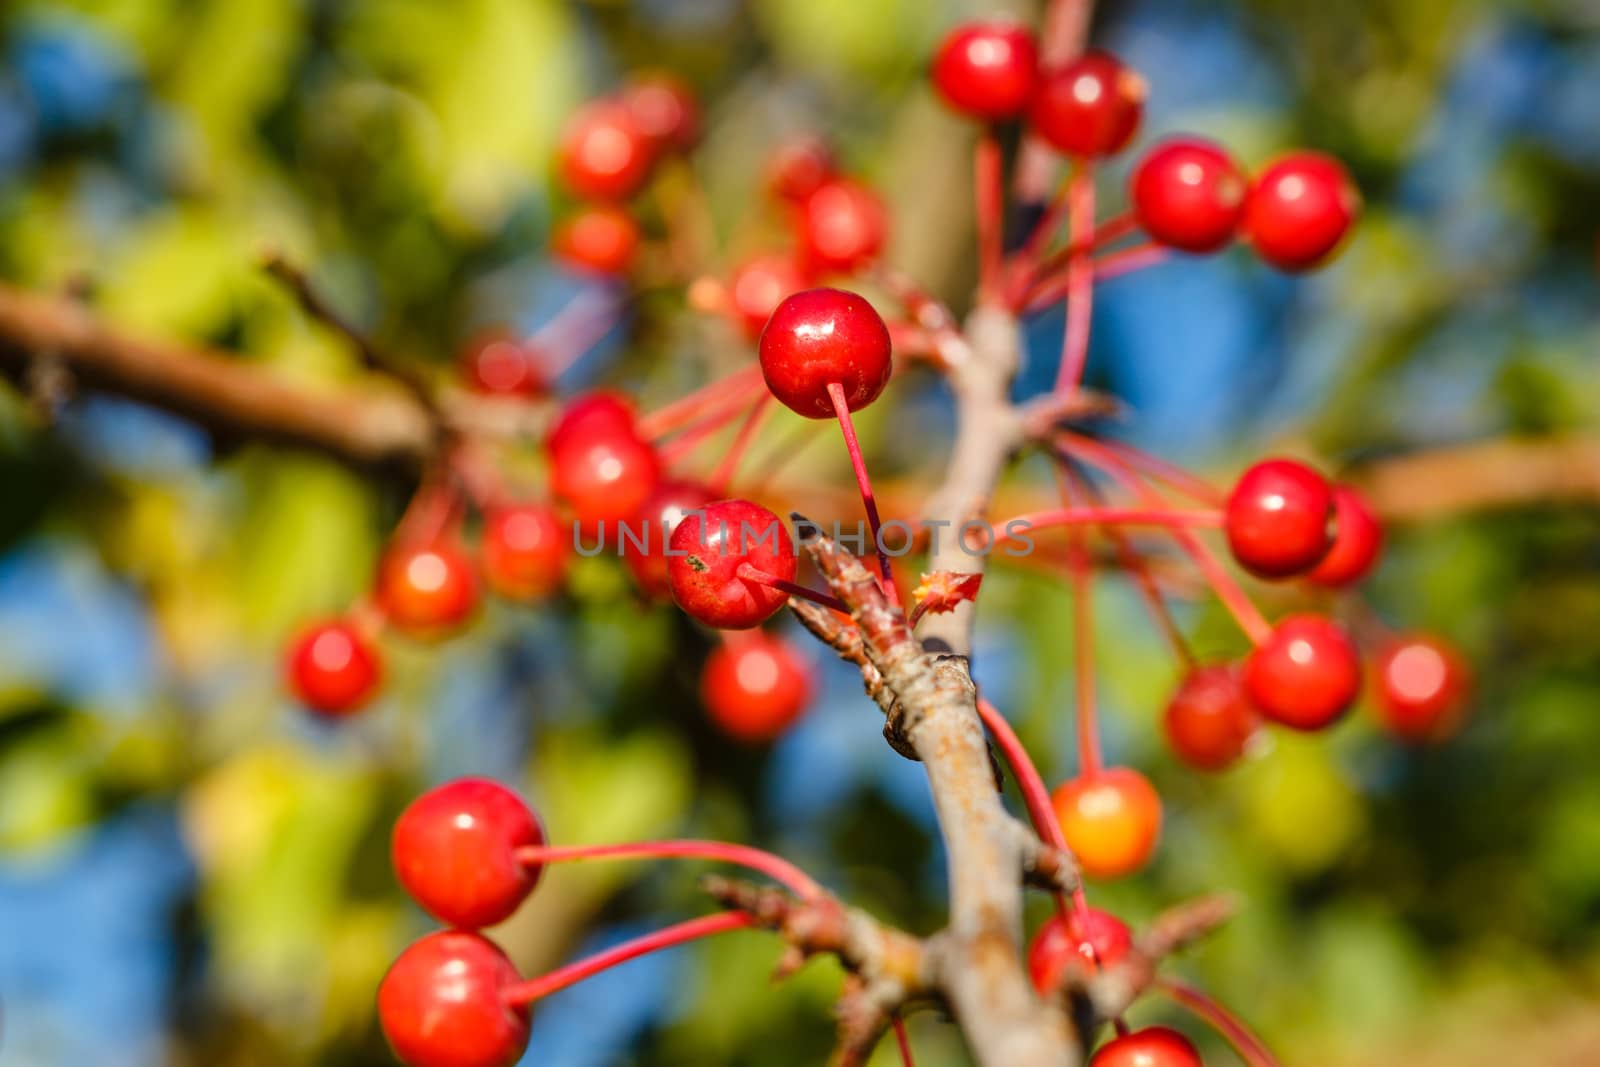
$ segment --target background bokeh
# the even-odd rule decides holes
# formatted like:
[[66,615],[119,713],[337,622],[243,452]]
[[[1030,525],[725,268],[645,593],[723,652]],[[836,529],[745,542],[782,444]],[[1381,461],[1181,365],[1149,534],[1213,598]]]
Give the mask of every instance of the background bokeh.
[[[769,751],[736,747],[706,725],[693,691],[706,640],[673,611],[639,607],[608,560],[582,566],[562,601],[535,611],[493,604],[469,633],[437,646],[390,641],[391,681],[377,707],[338,728],[310,721],[280,689],[279,648],[296,623],[356,598],[409,488],[306,455],[215,436],[114,398],[74,398],[46,428],[19,391],[0,392],[0,1065],[274,1065],[386,1063],[371,996],[387,962],[426,925],[388,875],[386,832],[400,806],[431,782],[472,771],[524,788],[560,842],[693,834],[755,842],[792,856],[850,899],[916,931],[936,928],[943,910],[942,861],[921,769],[892,754],[853,674],[808,645],[823,683],[807,719]],[[708,101],[709,134],[697,166],[729,257],[773,239],[756,194],[760,158],[787,131],[824,130],[894,207],[893,259],[962,307],[970,290],[969,129],[939,110],[921,76],[932,42],[968,5],[939,0],[83,0],[0,4],[0,278],[47,291],[87,281],[97,310],[134,331],[218,343],[300,380],[349,380],[358,363],[258,270],[263,247],[285,248],[373,333],[412,356],[442,360],[475,325],[505,319],[531,329],[595,283],[562,273],[543,250],[562,201],[548,179],[551,145],[571,108],[642,65],[677,71]],[[1600,401],[1595,236],[1600,227],[1600,14],[1583,0],[1305,3],[1294,0],[1132,0],[1102,4],[1094,36],[1148,75],[1152,93],[1140,144],[1179,128],[1216,136],[1252,164],[1302,142],[1345,158],[1369,205],[1358,235],[1332,270],[1291,281],[1240,253],[1172,264],[1105,284],[1096,311],[1091,374],[1132,406],[1122,433],[1220,477],[1269,445],[1319,454],[1330,468],[1479,438],[1592,434]],[[1152,728],[1175,668],[1125,583],[1099,583],[1099,651],[1109,753],[1150,772],[1168,802],[1166,841],[1150,872],[1092,893],[1137,921],[1188,895],[1232,888],[1245,904],[1239,919],[1176,966],[1262,1030],[1290,1065],[1600,1063],[1600,517],[1592,503],[1529,503],[1398,528],[1369,600],[1390,625],[1436,629],[1464,647],[1479,677],[1470,727],[1445,749],[1404,751],[1358,716],[1328,737],[1286,739],[1222,777],[1202,777],[1173,763]],[[551,999],[538,1009],[527,1064],[813,1064],[826,1056],[837,971],[825,961],[774,987],[772,940],[743,933],[630,965]],[[1000,573],[987,584],[976,669],[1054,779],[1071,773],[1070,602],[1062,586],[1030,572]],[[498,938],[529,968],[704,909],[691,866],[650,864],[555,870]],[[684,312],[680,290],[658,284],[562,382],[620,381],[658,400],[750,356],[737,338]],[[904,483],[926,475],[950,428],[938,383],[913,378],[861,422],[876,467]],[[920,1064],[965,1063],[954,1029],[929,1015],[912,1023]],[[816,446],[785,469],[787,480],[845,484],[840,450]],[[1205,651],[1237,652],[1241,639],[1203,601],[1184,613]],[[1046,387],[1060,324],[1045,317],[1021,391]],[[1102,196],[1118,203],[1122,172],[1110,167]]]

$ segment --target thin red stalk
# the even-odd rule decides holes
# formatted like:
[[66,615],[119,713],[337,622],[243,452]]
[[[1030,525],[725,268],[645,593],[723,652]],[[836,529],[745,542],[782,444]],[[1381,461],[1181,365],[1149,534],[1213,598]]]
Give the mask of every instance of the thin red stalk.
[[700,447],[707,439],[722,430],[750,406],[756,406],[747,399],[739,397],[738,402],[726,405],[705,415],[670,440],[660,445],[658,452],[662,460],[669,465],[680,461]]
[[742,912],[725,912],[680,923],[621,943],[585,959],[573,962],[539,977],[508,986],[500,994],[507,1005],[527,1005],[579,982],[609,968],[649,953],[722,932],[753,927],[757,923],[754,917]]
[[1105,526],[1126,525],[1150,525],[1174,527],[1217,527],[1222,525],[1223,517],[1219,510],[1134,509],[1093,507],[1073,507],[1024,514],[1007,521],[1002,528],[1008,528],[1018,523],[1027,523],[1029,529],[1036,530],[1054,527],[1085,525],[1089,524]]
[[892,607],[900,607],[899,595],[893,579],[891,559],[882,545],[880,534],[881,522],[870,479],[854,428],[850,411],[842,384],[834,382],[828,385],[829,395],[842,431],[845,444],[860,492],[879,560],[885,596]]
[[1250,1067],[1279,1067],[1278,1062],[1266,1045],[1240,1020],[1213,998],[1197,989],[1175,980],[1165,977],[1156,979],[1156,986],[1160,991],[1204,1021],[1226,1039]]
[[916,1067],[908,1035],[903,1021],[898,1014],[891,1017],[891,1027],[895,1035],[903,1067]]
[[800,425],[780,439],[777,446],[772,450],[768,459],[751,479],[754,484],[764,484],[771,481],[783,466],[799,455],[802,450],[814,440],[819,432],[827,424],[817,420],[804,420]]
[[461,500],[448,469],[437,468],[426,475],[409,501],[392,534],[392,544],[408,546],[426,546],[436,543],[450,527],[455,517]]
[[1170,250],[1153,242],[1143,242],[1128,248],[1109,253],[1093,261],[1093,275],[1098,280],[1105,280],[1158,264],[1169,258]]
[[[1006,719],[994,705],[980,696],[975,703],[980,719],[1011,769],[1015,778],[1031,823],[1042,840],[1054,847],[1066,851],[1068,847],[1056,816],[1048,787],[1021,741]],[[1056,893],[1058,912],[1065,914],[1068,905],[1061,894]],[[1077,902],[1080,910],[1088,908],[1085,897]]]
[[1176,465],[1122,442],[1097,440],[1069,431],[1061,431],[1060,436],[1071,442],[1074,450],[1097,451],[1107,452],[1120,459],[1134,469],[1149,475],[1179,492],[1212,506],[1222,506],[1227,498],[1225,493],[1205,480]]
[[695,858],[738,865],[763,874],[788,888],[803,898],[812,899],[821,895],[823,889],[800,869],[781,857],[757,848],[732,843],[706,840],[677,839],[600,845],[558,846],[544,845],[519,847],[515,854],[520,864],[529,865],[591,859],[662,858]]
[[981,304],[992,302],[1001,283],[1004,208],[1003,165],[1000,142],[993,128],[986,128],[978,140],[975,150],[975,205],[979,255],[979,275],[978,298]]
[[1075,240],[1043,261],[1022,280],[1026,287],[1020,302],[1031,303],[1037,294],[1043,291],[1043,286],[1058,278],[1074,257],[1097,250],[1137,231],[1137,220],[1131,212],[1126,212],[1097,225],[1086,237]]
[[[1272,628],[1251,600],[1213,553],[1186,528],[1171,526],[1170,531],[1183,550],[1188,554],[1218,597],[1234,617],[1253,644],[1261,645],[1270,637]],[[1107,473],[1135,495],[1154,506],[1160,506],[1164,501],[1119,457],[1107,450],[1076,449],[1079,454]],[[1061,446],[1070,452],[1075,450],[1069,441]]]
[[779,590],[789,595],[805,599],[846,615],[850,614],[849,608],[837,598],[784,579],[779,578],[748,563],[744,563],[737,569],[736,574],[741,579]]
[[540,368],[546,380],[553,381],[558,378],[589,350],[617,321],[616,297],[608,290],[592,287],[586,287],[529,338],[536,355],[545,357]]
[[654,411],[646,414],[639,420],[638,431],[646,439],[656,439],[693,421],[703,413],[707,406],[731,395],[738,396],[750,389],[762,378],[760,365],[751,365],[717,379]]
[[[1083,252],[1071,258],[1067,267],[1067,307],[1062,354],[1055,389],[1063,394],[1075,388],[1081,383],[1086,364],[1092,315],[1095,268],[1089,253]],[[1068,192],[1069,210],[1069,240],[1079,240],[1092,231],[1095,199],[1093,167],[1087,163],[1080,163],[1071,179]]]
[[762,395],[751,408],[729,448],[711,475],[708,485],[713,495],[719,497],[725,495],[740,460],[748,449],[764,419],[771,411],[772,394],[768,392]]
[[[1098,775],[1103,764],[1097,717],[1094,666],[1092,583],[1083,530],[1075,527],[1070,531],[1068,565],[1073,598],[1075,671],[1079,766],[1081,776]],[[1061,481],[1062,496],[1076,510],[1092,510],[1078,508],[1074,486],[1064,477]]]

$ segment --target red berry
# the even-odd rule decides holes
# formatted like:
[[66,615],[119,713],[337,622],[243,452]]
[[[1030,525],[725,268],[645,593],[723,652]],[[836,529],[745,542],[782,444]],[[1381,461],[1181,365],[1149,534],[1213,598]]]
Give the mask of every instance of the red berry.
[[836,289],[820,288],[795,293],[784,299],[773,313],[761,335],[758,349],[761,366],[768,388],[785,405],[805,417],[821,419],[836,416],[827,386],[836,382],[843,386],[848,409],[855,412],[875,400],[888,382],[892,369],[890,337],[885,323],[868,301],[856,294]]
[[599,390],[578,396],[567,402],[547,432],[545,440],[546,453],[552,456],[574,440],[592,435],[635,434],[636,412],[630,399],[624,394],[608,390]]
[[667,550],[672,532],[687,513],[704,507],[714,499],[709,490],[698,483],[683,481],[665,481],[660,483],[619,535],[619,551],[642,593],[653,599],[669,599],[671,595]]
[[1016,117],[1029,106],[1037,79],[1037,48],[1033,33],[1026,27],[1010,21],[971,22],[953,29],[943,41],[933,62],[932,79],[939,93],[954,110],[977,118],[992,121]]
[[1116,767],[1070,780],[1056,789],[1051,800],[1067,842],[1086,876],[1109,879],[1126,876],[1146,866],[1158,842],[1162,814],[1160,798],[1146,777],[1129,768]]
[[1457,652],[1445,642],[1429,636],[1412,635],[1389,642],[1377,658],[1378,688],[1376,710],[1383,725],[1400,738],[1414,742],[1438,742],[1448,739],[1460,726],[1470,685],[1469,672]]
[[288,658],[289,683],[296,697],[311,710],[323,715],[337,717],[357,711],[371,698],[381,681],[381,659],[378,651],[352,622],[335,620],[308,627],[293,641]]
[[620,523],[634,516],[657,485],[661,476],[661,461],[655,449],[629,432],[591,432],[577,436],[553,452],[550,485],[555,496],[569,505],[584,528],[593,531],[602,523]]
[[808,664],[784,641],[756,631],[732,640],[715,649],[705,663],[700,689],[702,700],[713,722],[726,734],[743,742],[767,742],[782,734],[800,715],[810,702],[812,685]]
[[1259,718],[1244,690],[1239,669],[1232,665],[1211,665],[1194,668],[1185,677],[1167,705],[1163,721],[1165,735],[1171,748],[1187,764],[1200,770],[1219,770],[1236,761],[1257,731]]
[[1093,962],[1102,967],[1114,964],[1126,955],[1132,946],[1132,933],[1128,926],[1115,916],[1097,909],[1088,908],[1085,922],[1076,909],[1068,911],[1064,921],[1060,915],[1053,916],[1040,927],[1029,948],[1028,967],[1033,986],[1043,995],[1057,988],[1066,969],[1075,963]]
[[836,160],[826,143],[815,137],[799,137],[780,145],[770,156],[766,166],[767,187],[776,199],[797,203],[803,202],[838,173]]
[[625,200],[635,194],[647,180],[654,160],[651,144],[627,107],[615,101],[593,101],[579,109],[568,123],[559,150],[559,165],[563,179],[570,191],[580,198],[596,200]]
[[1335,486],[1333,490],[1334,518],[1334,533],[1332,546],[1323,558],[1306,576],[1312,581],[1323,586],[1344,586],[1359,582],[1372,570],[1380,554],[1383,542],[1383,529],[1364,497],[1356,490],[1348,486]]
[[484,573],[488,585],[496,593],[508,599],[530,601],[546,597],[561,585],[569,559],[570,527],[561,521],[553,509],[545,505],[527,503],[499,506],[489,511],[484,518],[481,552]]
[[1211,253],[1231,242],[1243,210],[1248,183],[1230,157],[1217,145],[1197,137],[1167,141],[1148,152],[1135,168],[1131,180],[1131,201],[1139,224],[1154,241],[1191,253]]
[[1225,531],[1231,551],[1241,565],[1262,578],[1284,578],[1308,571],[1326,555],[1331,545],[1329,525],[1334,503],[1331,487],[1315,470],[1293,460],[1273,459],[1254,464],[1240,477],[1226,503]]
[[516,793],[493,781],[481,778],[463,778],[438,786],[412,801],[394,825],[391,846],[392,862],[399,881],[410,896],[429,913],[448,925],[471,929],[492,925],[509,917],[535,886],[542,867],[519,862],[517,848],[544,844],[544,834],[534,814]]
[[635,124],[657,152],[686,151],[694,147],[701,134],[701,119],[699,105],[692,92],[684,82],[670,74],[652,73],[635,78],[621,91],[622,102],[631,114]]
[[1142,78],[1109,53],[1092,50],[1066,66],[1043,76],[1030,110],[1030,122],[1036,133],[1060,152],[1077,157],[1097,157],[1113,154],[1127,145],[1138,127],[1147,90]]
[[478,334],[460,352],[459,363],[463,376],[470,387],[481,393],[500,396],[539,396],[545,393],[548,385],[536,353],[508,330],[498,329]]
[[705,624],[724,629],[748,629],[759,625],[778,611],[788,599],[786,593],[740,576],[738,572],[744,563],[781,580],[792,582],[797,574],[797,559],[789,532],[776,514],[747,500],[727,500],[711,504],[682,518],[669,541],[668,575],[673,597],[686,613]]
[[797,243],[807,267],[816,272],[834,271],[848,273],[866,265],[877,257],[886,242],[888,223],[886,209],[877,194],[860,183],[844,178],[827,180],[804,200],[801,208]]
[[1338,720],[1359,696],[1361,672],[1357,650],[1343,630],[1329,619],[1311,614],[1286,618],[1275,627],[1269,639],[1254,650],[1246,660],[1244,678],[1247,693],[1265,717],[1288,727],[1308,731],[1320,729]]
[[614,204],[595,204],[584,207],[559,226],[552,238],[552,245],[557,255],[571,266],[609,276],[625,275],[632,266],[640,241],[639,226],[626,210]]
[[1204,1067],[1199,1052],[1188,1039],[1176,1031],[1166,1027],[1154,1026],[1135,1031],[1115,1038],[1101,1047],[1090,1060],[1090,1067]]
[[378,602],[387,619],[398,628],[422,636],[430,636],[460,624],[471,616],[478,603],[478,591],[472,568],[467,559],[454,547],[438,544],[430,547],[391,550],[380,564],[376,593]]
[[1256,179],[1248,195],[1242,228],[1259,255],[1267,262],[1285,271],[1300,271],[1320,265],[1334,252],[1360,213],[1361,198],[1343,165],[1334,158],[1313,151],[1299,151],[1285,156],[1268,166]]
[[788,257],[780,255],[761,255],[745,261],[733,272],[729,285],[729,294],[733,308],[751,339],[758,338],[773,312],[784,298],[802,288],[803,284],[799,271]]
[[496,945],[474,932],[442,931],[427,935],[407,948],[386,973],[378,989],[377,1004],[381,1026],[395,1056],[409,1067],[511,1067],[521,1058],[529,1039],[529,1011],[524,1007],[504,1004],[503,992],[520,980],[512,963]]

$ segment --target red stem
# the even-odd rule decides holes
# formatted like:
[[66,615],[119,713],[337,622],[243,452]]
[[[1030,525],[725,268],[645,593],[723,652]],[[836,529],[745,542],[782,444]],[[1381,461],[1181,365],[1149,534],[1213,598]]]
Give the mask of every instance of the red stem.
[[[1049,789],[1020,739],[1006,719],[994,705],[980,696],[975,703],[979,717],[1010,767],[1015,778],[1031,823],[1042,840],[1065,852],[1068,848],[1051,800]],[[1059,892],[1056,896],[1058,910],[1064,915],[1068,907]],[[1080,909],[1087,909],[1086,898],[1079,902]]]
[[585,959],[573,962],[539,977],[508,986],[500,992],[503,1002],[509,1005],[527,1005],[577,983],[602,971],[649,953],[721,932],[752,927],[757,923],[753,916],[741,912],[725,912],[680,923],[621,943]]
[[1004,202],[1003,179],[1003,165],[1000,142],[992,128],[986,128],[978,140],[975,150],[975,174],[976,218],[979,254],[979,276],[978,299],[980,303],[992,303],[999,285],[1002,266]]
[[736,569],[736,576],[744,580],[779,590],[789,595],[805,599],[846,615],[850,614],[849,608],[836,597],[800,585],[791,581],[779,578],[748,563],[743,563]]
[[1124,249],[1109,253],[1094,261],[1094,275],[1097,280],[1105,280],[1158,264],[1169,258],[1171,252],[1165,247],[1149,241]]
[[1108,452],[1131,467],[1151,476],[1177,491],[1209,505],[1220,507],[1226,502],[1226,493],[1181,467],[1122,442],[1090,438],[1071,431],[1061,431],[1061,437],[1071,441],[1074,449]]
[[845,444],[860,492],[879,561],[885,596],[891,607],[900,607],[899,592],[893,580],[891,559],[882,545],[880,535],[881,522],[875,498],[859,444],[842,384],[836,381],[828,384],[829,395],[842,431]]
[[766,415],[770,414],[773,395],[769,392],[762,395],[751,408],[729,448],[713,472],[707,485],[715,498],[725,495],[741,458],[747,451]]
[[454,521],[460,501],[450,469],[441,467],[433,469],[426,475],[408,503],[391,536],[391,544],[413,547],[433,545],[442,537]]
[[822,894],[822,888],[800,869],[781,857],[757,848],[727,842],[685,839],[600,845],[560,846],[543,845],[519,847],[514,855],[521,864],[529,865],[591,859],[660,858],[695,858],[738,865],[765,875],[806,899],[814,899]]
[[903,1067],[916,1067],[908,1035],[903,1021],[899,1015],[891,1017],[891,1026],[896,1039]]
[[594,346],[617,321],[618,310],[615,297],[609,290],[585,287],[529,338],[536,355],[551,357],[541,362],[540,370],[546,381],[555,381]]
[[1223,521],[1223,514],[1216,510],[1135,509],[1092,507],[1072,507],[1024,514],[1007,521],[1001,529],[1008,528],[1018,523],[1027,523],[1029,529],[1034,530],[1056,527],[1092,524],[1105,526],[1126,525],[1152,525],[1172,527],[1220,527]]
[[[1022,278],[1023,294],[1014,303],[1031,304],[1037,295],[1044,292],[1044,285],[1061,279],[1061,272],[1075,256],[1099,249],[1137,231],[1138,223],[1132,212],[1126,212],[1097,225],[1087,237],[1072,242],[1045,260]],[[1065,204],[1064,199],[1057,207],[1059,222],[1059,208]],[[1064,296],[1064,289],[1055,296]]]
[[679,399],[643,416],[638,422],[638,433],[646,439],[654,440],[693,421],[703,413],[708,406],[730,396],[742,396],[745,391],[752,390],[762,376],[760,365],[750,365],[704,385]]
[[[1080,775],[1092,776],[1100,773],[1103,763],[1097,717],[1094,666],[1092,583],[1083,530],[1074,527],[1070,530],[1068,563],[1070,582],[1073,597],[1075,674]],[[1074,511],[1091,510],[1078,507],[1074,487],[1070,481],[1063,478],[1061,482],[1062,495]]]
[[1225,1038],[1250,1067],[1279,1067],[1278,1062],[1262,1040],[1258,1037],[1241,1021],[1213,998],[1197,989],[1175,980],[1165,977],[1156,979],[1156,986],[1160,991],[1204,1021]]
[[[1062,355],[1056,386],[1056,392],[1064,393],[1076,388],[1081,382],[1086,364],[1093,304],[1094,264],[1088,252],[1080,252],[1069,260],[1067,268],[1067,308]],[[1068,191],[1069,213],[1069,240],[1084,240],[1092,231],[1094,220],[1095,191],[1092,165],[1080,163],[1072,176]]]
[[722,430],[740,414],[750,402],[741,396],[736,402],[714,410],[686,428],[677,436],[659,446],[658,453],[664,463],[669,465],[679,462],[699,448],[707,439]]

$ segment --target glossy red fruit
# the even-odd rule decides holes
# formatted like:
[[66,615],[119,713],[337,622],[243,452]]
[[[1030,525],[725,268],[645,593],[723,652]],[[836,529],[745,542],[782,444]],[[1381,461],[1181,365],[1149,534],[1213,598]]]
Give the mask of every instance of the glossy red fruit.
[[700,686],[701,698],[713,722],[727,735],[750,744],[769,741],[781,735],[805,710],[813,693],[809,665],[786,641],[755,631],[721,645],[712,652],[705,663]]
[[1242,229],[1259,255],[1267,262],[1286,271],[1306,270],[1322,264],[1334,253],[1360,213],[1361,198],[1343,165],[1332,157],[1312,151],[1298,151],[1285,156],[1268,166],[1256,179],[1247,198]]
[[680,79],[670,74],[656,72],[635,77],[621,92],[621,100],[632,116],[637,127],[658,153],[687,151],[695,146],[701,134],[700,107],[691,89]]
[[577,396],[566,403],[546,434],[545,445],[548,455],[553,455],[574,441],[586,436],[619,434],[635,436],[636,412],[632,402],[625,394],[609,390],[598,390]]
[[511,915],[537,883],[542,868],[521,863],[515,853],[518,848],[544,844],[544,834],[534,814],[517,794],[496,782],[481,778],[463,778],[440,785],[412,801],[394,825],[391,843],[392,862],[400,884],[422,908],[447,925],[474,929],[499,923]]
[[804,200],[800,211],[797,243],[806,266],[814,272],[851,272],[867,265],[877,258],[887,240],[888,220],[886,209],[877,194],[865,186],[850,179],[839,178],[826,181]]
[[640,231],[637,223],[628,211],[614,204],[593,204],[583,208],[559,225],[552,238],[552,246],[557,256],[570,266],[608,276],[624,275],[632,268],[640,242]]
[[1336,587],[1354,584],[1370,573],[1380,556],[1383,542],[1383,528],[1364,497],[1353,487],[1336,485],[1333,489],[1334,519],[1333,545],[1323,558],[1306,576],[1319,585]]
[[652,145],[626,106],[617,101],[599,100],[583,106],[570,118],[558,150],[558,162],[563,180],[570,191],[580,198],[594,200],[625,200],[635,195],[648,179],[654,160]]
[[686,516],[675,528],[669,543],[668,574],[673,598],[688,615],[708,625],[725,629],[748,629],[759,625],[783,607],[788,594],[738,575],[743,564],[789,583],[797,574],[797,559],[789,530],[776,514],[747,500],[718,501]]
[[497,329],[478,334],[464,346],[458,358],[462,374],[469,387],[481,393],[498,396],[521,396],[536,397],[544,394],[548,387],[537,353],[507,329]]
[[443,543],[424,548],[396,548],[387,553],[380,564],[376,587],[376,598],[386,618],[399,629],[421,636],[432,636],[465,622],[477,608],[479,593],[472,566],[459,550]]
[[325,716],[336,717],[352,713],[363,707],[376,691],[381,681],[381,659],[377,648],[348,620],[333,620],[308,627],[291,643],[287,666],[289,684],[296,697],[311,710]]
[[1255,464],[1242,474],[1226,503],[1224,528],[1231,551],[1240,564],[1261,578],[1284,578],[1303,573],[1321,561],[1332,545],[1330,525],[1334,505],[1332,489],[1318,472],[1294,460],[1272,459]]
[[1330,619],[1314,615],[1291,616],[1277,624],[1268,640],[1256,648],[1246,660],[1244,676],[1246,691],[1265,718],[1295,729],[1310,731],[1327,727],[1345,714],[1360,694],[1361,670],[1357,650],[1345,632]]
[[1233,240],[1244,206],[1249,183],[1230,157],[1217,144],[1198,138],[1182,138],[1161,143],[1142,158],[1131,176],[1130,197],[1136,218],[1149,237],[1162,244],[1191,253],[1215,253]]
[[520,979],[512,963],[496,945],[474,932],[442,931],[428,935],[408,947],[389,969],[378,988],[377,1005],[380,1024],[395,1056],[409,1067],[510,1067],[521,1058],[529,1040],[529,1012],[525,1007],[505,1005],[501,995]]
[[1040,927],[1030,945],[1028,956],[1029,975],[1035,988],[1042,994],[1056,990],[1068,966],[1089,962],[1104,967],[1114,964],[1124,957],[1132,947],[1132,933],[1128,926],[1115,916],[1097,909],[1088,908],[1085,922],[1076,909],[1068,911],[1064,920],[1060,915],[1053,916]]
[[1187,764],[1200,770],[1220,770],[1239,758],[1258,729],[1259,717],[1245,692],[1240,671],[1235,665],[1219,665],[1196,667],[1186,675],[1166,707],[1163,719],[1164,733],[1173,751]]
[[1028,116],[1034,131],[1054,148],[1067,155],[1089,158],[1111,155],[1125,147],[1137,130],[1147,89],[1141,77],[1110,54],[1092,50],[1061,69],[1042,76]]
[[739,265],[732,274],[729,285],[729,299],[748,336],[757,339],[773,312],[784,298],[803,288],[804,284],[798,269],[789,257],[776,254],[753,257]]
[[1111,880],[1136,872],[1148,863],[1158,842],[1162,816],[1160,798],[1146,777],[1129,768],[1115,767],[1070,780],[1053,791],[1052,802],[1066,840],[1086,876]]
[[803,136],[788,140],[773,151],[766,164],[766,182],[768,190],[777,199],[801,204],[838,173],[837,163],[831,149],[819,137]]
[[1418,743],[1441,742],[1454,735],[1461,724],[1470,687],[1469,670],[1454,648],[1438,638],[1422,635],[1410,635],[1389,642],[1381,651],[1376,662],[1377,681],[1376,710],[1382,724],[1392,733],[1405,740]]
[[888,382],[892,370],[891,343],[887,326],[869,302],[859,295],[838,289],[820,288],[795,293],[784,299],[773,313],[760,337],[759,361],[768,387],[781,402],[804,417],[822,419],[836,416],[828,388],[830,383],[842,384],[848,409],[855,412],[875,400]]
[[1169,1028],[1157,1026],[1142,1029],[1115,1038],[1098,1049],[1090,1061],[1090,1067],[1203,1067],[1202,1059],[1194,1045],[1182,1034]]
[[547,505],[531,503],[497,506],[485,514],[482,533],[481,554],[486,583],[496,593],[511,600],[528,601],[543,599],[559,588],[564,578],[571,553],[572,529]]
[[603,523],[612,525],[633,518],[660,481],[662,471],[660,457],[654,448],[631,433],[606,433],[592,432],[579,435],[551,453],[550,484],[553,494],[569,506],[586,531],[594,531]]
[[658,485],[618,537],[620,553],[641,592],[648,597],[663,600],[671,598],[667,550],[672,532],[685,515],[712,502],[713,496],[705,486],[695,482],[668,480]]
[[932,81],[945,102],[956,111],[980,119],[993,121],[1015,117],[1027,109],[1037,83],[1038,49],[1032,31],[1021,24],[1005,21],[971,22],[954,28],[944,39],[932,64]]

